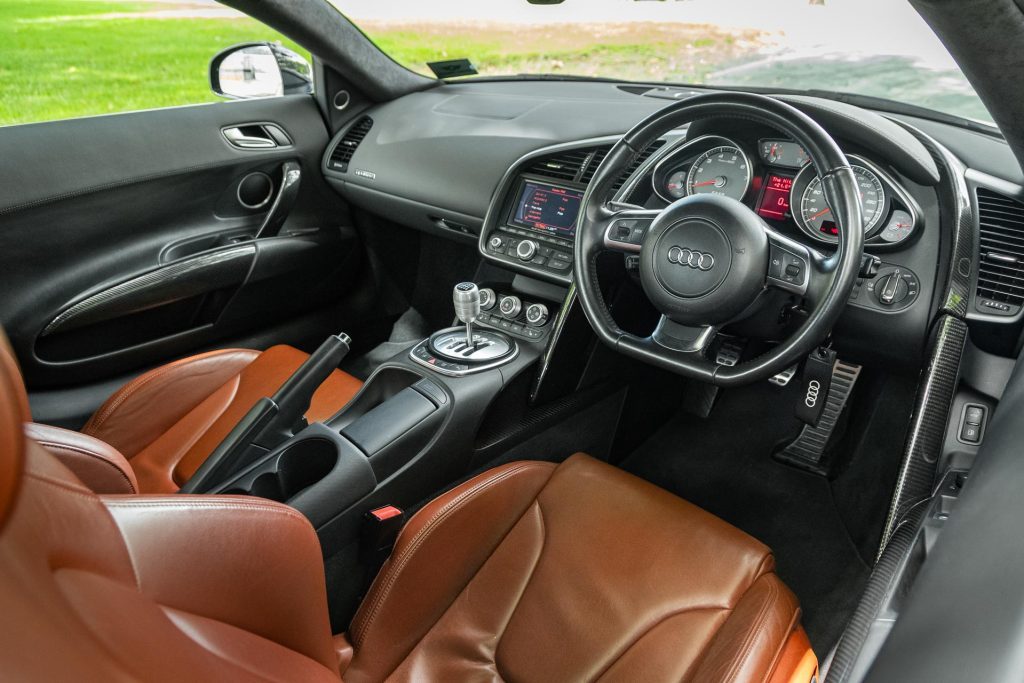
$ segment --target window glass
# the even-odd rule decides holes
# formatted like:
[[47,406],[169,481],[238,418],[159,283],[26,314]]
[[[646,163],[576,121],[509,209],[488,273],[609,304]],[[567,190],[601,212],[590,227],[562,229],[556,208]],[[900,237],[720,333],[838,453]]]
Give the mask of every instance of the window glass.
[[278,41],[308,58],[308,53],[259,22],[210,0],[122,2],[86,0],[0,0],[0,125],[22,123],[216,101],[220,99],[210,89],[208,76],[209,62],[216,52],[237,43],[251,41]]
[[533,5],[524,0],[329,0],[395,60],[420,73],[431,75],[426,63],[467,57],[482,76],[534,75],[600,77],[635,81],[846,92],[894,100],[982,121],[992,118],[942,43],[907,0],[567,0],[557,5]]

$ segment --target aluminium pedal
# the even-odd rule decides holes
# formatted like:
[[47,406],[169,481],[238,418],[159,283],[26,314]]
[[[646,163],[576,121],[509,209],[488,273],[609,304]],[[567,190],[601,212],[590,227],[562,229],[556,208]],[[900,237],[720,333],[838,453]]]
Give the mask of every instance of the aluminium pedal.
[[788,385],[797,371],[797,364],[794,365],[778,373],[769,379],[769,382],[778,386],[784,387]]
[[735,339],[728,339],[721,344],[717,352],[715,362],[719,365],[731,367],[736,365],[739,361],[745,348],[745,342]]
[[845,362],[837,359],[833,366],[831,383],[825,405],[817,426],[804,425],[798,437],[774,455],[776,458],[789,464],[820,474],[827,474],[826,468],[822,466],[823,456],[861,371],[861,365]]

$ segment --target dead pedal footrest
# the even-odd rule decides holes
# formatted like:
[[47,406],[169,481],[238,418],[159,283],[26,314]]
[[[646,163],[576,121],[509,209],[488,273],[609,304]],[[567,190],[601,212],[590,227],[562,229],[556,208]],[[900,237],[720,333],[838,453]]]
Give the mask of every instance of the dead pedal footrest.
[[821,474],[826,474],[826,469],[822,465],[822,458],[849,397],[855,385],[861,369],[860,365],[845,362],[837,359],[833,366],[831,383],[826,404],[817,425],[813,427],[805,425],[796,439],[776,453],[775,457],[784,462]]

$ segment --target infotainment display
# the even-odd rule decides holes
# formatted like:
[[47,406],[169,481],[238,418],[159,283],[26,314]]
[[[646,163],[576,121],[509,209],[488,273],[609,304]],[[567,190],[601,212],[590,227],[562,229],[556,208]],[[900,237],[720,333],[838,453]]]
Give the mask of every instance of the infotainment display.
[[583,195],[583,191],[545,184],[525,179],[521,184],[518,197],[508,221],[513,225],[568,239],[572,239],[575,235],[576,223]]

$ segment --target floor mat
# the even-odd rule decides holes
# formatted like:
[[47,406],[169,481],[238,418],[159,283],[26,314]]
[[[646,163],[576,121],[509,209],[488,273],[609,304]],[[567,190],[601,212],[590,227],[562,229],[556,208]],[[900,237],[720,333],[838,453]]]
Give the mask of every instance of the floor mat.
[[620,463],[621,467],[672,492],[744,530],[773,549],[780,578],[798,595],[804,612],[803,623],[817,652],[823,657],[838,638],[859,597],[869,571],[848,534],[837,511],[827,479],[774,461],[770,455],[777,445],[797,435],[801,425],[792,415],[799,388],[795,384],[785,388],[764,383],[724,392],[708,420],[680,412]]

